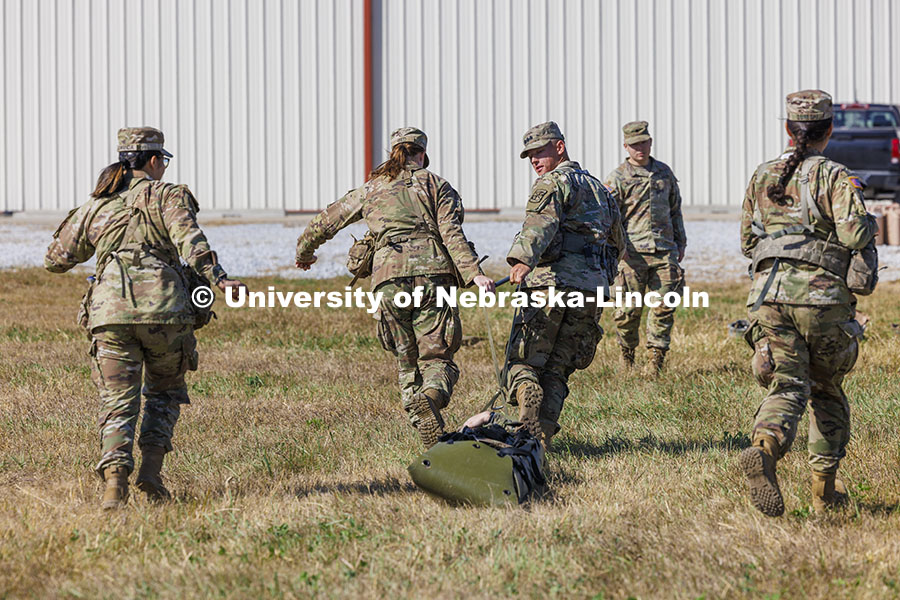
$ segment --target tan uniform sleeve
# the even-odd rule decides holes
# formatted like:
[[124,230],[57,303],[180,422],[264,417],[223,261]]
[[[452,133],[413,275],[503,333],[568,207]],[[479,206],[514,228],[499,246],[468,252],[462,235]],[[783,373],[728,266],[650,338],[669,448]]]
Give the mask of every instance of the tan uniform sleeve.
[[877,226],[873,219],[868,216],[864,203],[862,190],[854,186],[848,171],[842,168],[834,171],[830,188],[831,192],[831,206],[837,235],[840,242],[844,245],[853,250],[864,248],[875,235]]
[[610,193],[617,204],[621,207],[622,200],[624,196],[618,176],[618,171],[615,169],[609,173],[604,184],[606,188]]
[[444,181],[438,191],[436,202],[436,214],[438,227],[442,242],[467,286],[471,284],[475,277],[483,274],[478,262],[478,256],[473,247],[467,239],[461,226],[464,220],[464,209],[459,195],[449,183]]
[[621,260],[625,253],[626,249],[626,240],[620,211],[617,202],[612,202],[611,211],[614,215],[614,222],[612,225],[609,238],[612,245],[616,247],[618,251],[618,258]]
[[211,249],[209,242],[197,222],[196,214],[199,210],[199,205],[187,186],[183,185],[168,186],[162,196],[161,214],[170,239],[182,259],[193,269],[207,278],[213,283],[227,276],[222,266],[218,264],[217,256]]
[[683,251],[686,246],[686,236],[683,219],[682,208],[682,200],[677,180],[673,173],[669,171],[671,184],[670,199],[670,217],[673,229],[674,240],[679,250]]
[[365,186],[362,186],[347,193],[313,218],[297,241],[296,254],[296,261],[307,261],[311,259],[318,247],[334,237],[340,230],[362,219],[362,208],[365,197]]
[[53,240],[45,253],[44,265],[47,270],[56,273],[65,272],[77,265],[90,259],[96,250],[89,240],[88,231],[91,202],[86,203],[70,212],[54,233]]
[[741,249],[744,256],[748,258],[752,258],[753,251],[760,240],[752,231],[752,225],[754,217],[755,201],[756,172],[754,172],[746,190],[742,205],[741,232]]
[[536,264],[553,239],[559,228],[562,210],[562,199],[558,188],[552,180],[546,177],[542,177],[535,182],[526,209],[526,216],[521,230],[516,237],[507,257],[507,262],[512,266],[518,263],[523,263],[533,268]]

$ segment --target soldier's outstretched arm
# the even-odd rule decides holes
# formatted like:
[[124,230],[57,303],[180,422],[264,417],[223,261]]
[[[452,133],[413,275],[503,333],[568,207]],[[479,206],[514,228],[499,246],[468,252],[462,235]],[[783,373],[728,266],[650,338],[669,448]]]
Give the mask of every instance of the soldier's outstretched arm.
[[216,284],[227,277],[224,269],[218,262],[216,254],[211,248],[205,235],[197,223],[196,214],[199,210],[199,205],[187,186],[183,185],[166,186],[161,202],[161,213],[171,241],[182,259],[192,268]]
[[464,218],[464,211],[461,199],[456,191],[448,182],[444,181],[438,190],[436,201],[436,220],[442,241],[467,286],[479,276],[483,276],[483,272],[478,264],[478,256],[469,243],[464,233],[462,226]]
[[49,246],[45,255],[44,265],[47,270],[56,273],[62,273],[87,260],[94,254],[95,248],[90,242],[87,229],[91,203],[89,202],[70,212],[57,229],[53,236],[53,240]]
[[362,219],[362,204],[365,197],[365,185],[349,192],[339,199],[331,204],[310,221],[297,242],[295,262],[299,268],[308,269],[311,264],[315,262],[314,254],[317,248],[332,238],[343,228]]

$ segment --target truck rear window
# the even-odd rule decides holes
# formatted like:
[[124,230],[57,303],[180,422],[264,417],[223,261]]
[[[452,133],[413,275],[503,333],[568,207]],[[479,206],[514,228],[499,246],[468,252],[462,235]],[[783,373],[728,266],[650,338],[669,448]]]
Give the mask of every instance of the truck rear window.
[[833,124],[835,128],[863,128],[898,127],[898,122],[896,116],[889,110],[835,109]]

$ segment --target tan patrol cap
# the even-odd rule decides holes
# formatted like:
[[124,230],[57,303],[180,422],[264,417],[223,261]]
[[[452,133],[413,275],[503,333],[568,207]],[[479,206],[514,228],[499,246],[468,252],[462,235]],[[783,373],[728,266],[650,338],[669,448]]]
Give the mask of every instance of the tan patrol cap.
[[833,117],[832,97],[828,93],[821,90],[803,90],[786,95],[786,105],[787,119],[793,121],[816,121],[828,119]]
[[174,156],[164,149],[164,134],[158,129],[151,127],[131,127],[129,128],[123,128],[118,131],[118,152],[153,151],[158,151],[168,158]]
[[410,143],[418,146],[425,150],[427,149],[427,137],[425,133],[418,128],[410,127],[404,127],[396,130],[390,135],[390,145],[391,149],[401,143]]
[[528,153],[533,150],[541,148],[552,141],[565,139],[558,126],[555,122],[551,121],[530,127],[526,132],[523,137],[524,148],[520,154],[520,158],[526,158]]
[[624,143],[630,145],[635,144],[652,139],[648,129],[649,125],[647,121],[633,121],[623,125]]

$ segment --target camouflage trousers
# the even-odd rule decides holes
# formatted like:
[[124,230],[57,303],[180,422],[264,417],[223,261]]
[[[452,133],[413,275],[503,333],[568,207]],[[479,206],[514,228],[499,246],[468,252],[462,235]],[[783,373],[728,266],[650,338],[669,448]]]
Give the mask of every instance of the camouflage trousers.
[[190,403],[184,378],[186,370],[197,370],[196,342],[191,325],[146,325],[136,324],[95,327],[92,332],[92,378],[99,391],[101,404],[99,421],[101,448],[101,458],[95,469],[100,475],[106,467],[124,465],[131,471],[134,466],[132,452],[142,393],[144,398],[144,413],[140,431],[139,446],[162,446],[167,452],[172,450],[173,429],[180,413],[180,405]]
[[856,363],[858,352],[858,339],[862,332],[850,305],[813,306],[766,303],[750,316],[757,319],[770,353],[769,359],[774,368],[766,397],[758,409],[755,417],[754,434],[769,433],[777,439],[781,455],[788,451],[796,435],[798,424],[809,400],[810,408],[808,449],[810,464],[815,472],[834,473],[844,455],[850,432],[850,415],[849,404],[842,388],[843,379]]
[[[448,287],[455,285],[453,278],[448,276],[417,276],[392,279],[381,284],[376,290],[384,293],[381,305],[381,313],[377,331],[382,347],[397,357],[398,375],[402,404],[414,427],[418,425],[416,416],[410,413],[410,403],[417,392],[432,389],[440,391],[444,400],[443,408],[451,397],[453,388],[459,377],[459,370],[452,358],[460,346],[462,331],[458,309],[448,306],[438,307],[436,303],[436,289],[441,286]],[[395,297],[400,292],[411,294],[420,285],[423,289],[423,295],[418,308],[412,305],[402,309],[395,304]]]
[[[558,307],[522,308],[516,318],[509,347],[507,385],[513,400],[518,386],[525,382],[533,382],[541,387],[543,394],[539,417],[542,430],[554,436],[560,429],[558,421],[569,392],[567,383],[570,376],[576,369],[585,369],[591,364],[603,331],[599,324],[602,308],[592,303],[580,308]],[[578,291],[558,287],[557,291]]]
[[[649,291],[656,291],[662,296],[669,292],[681,292],[683,284],[683,271],[677,261],[677,253],[673,251],[662,251],[655,253],[629,253],[627,260],[619,262],[619,269],[614,285],[622,289],[623,296],[628,292],[638,292],[643,294]],[[650,309],[647,321],[647,347],[668,349],[676,309],[667,307],[661,304],[659,307]],[[630,308],[622,307],[617,309],[614,314],[618,343],[625,348],[632,349],[639,345],[640,337],[639,332],[643,306],[635,306]]]

